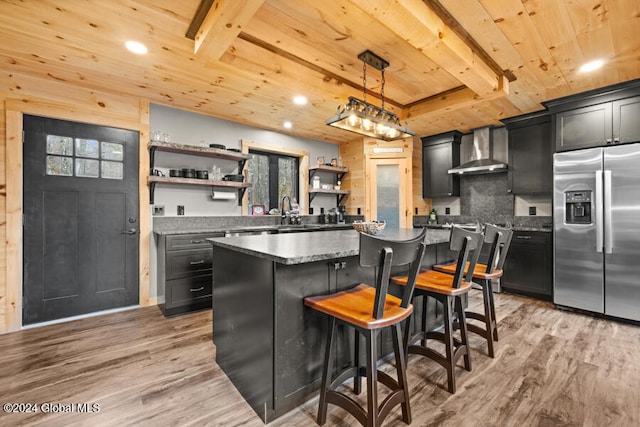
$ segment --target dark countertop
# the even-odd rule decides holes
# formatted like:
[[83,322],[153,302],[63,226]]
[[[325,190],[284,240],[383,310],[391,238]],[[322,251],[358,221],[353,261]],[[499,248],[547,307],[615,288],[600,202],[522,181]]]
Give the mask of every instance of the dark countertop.
[[212,233],[266,231],[281,232],[309,231],[332,230],[347,230],[352,229],[352,224],[314,224],[292,225],[256,225],[252,226],[242,225],[218,225],[191,227],[165,228],[154,230],[154,234],[161,236],[172,235],[197,234]]
[[[261,258],[265,258],[286,265],[291,265],[359,255],[359,233],[351,228],[350,230],[336,230],[307,233],[298,233],[254,235],[207,239],[215,246],[222,247]],[[377,236],[393,240],[405,240],[417,235],[421,230],[406,228],[385,230]],[[445,243],[449,241],[449,230],[427,230],[427,244]]]
[[[515,231],[522,231],[543,232],[553,232],[552,227],[540,226],[516,226],[518,225],[510,227]],[[447,230],[451,228],[447,225],[443,224],[415,224],[414,227],[416,228],[425,227],[428,229],[445,229]]]

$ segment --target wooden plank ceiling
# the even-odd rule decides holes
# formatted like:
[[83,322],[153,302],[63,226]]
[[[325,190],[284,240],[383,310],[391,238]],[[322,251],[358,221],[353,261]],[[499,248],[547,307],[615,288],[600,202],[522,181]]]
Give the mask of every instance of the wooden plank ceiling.
[[[400,116],[420,137],[455,129],[463,131],[486,125],[500,125],[500,119],[542,109],[539,102],[640,77],[640,40],[633,31],[640,26],[640,0],[326,0],[208,0],[164,0],[5,0],[0,7],[0,72],[68,82],[86,88],[145,98],[157,103],[287,133],[337,143],[354,139],[354,135],[325,125],[325,120],[335,114],[337,105],[345,102],[349,96],[363,97],[363,64],[356,56],[368,48],[391,63],[385,72],[385,106]],[[378,70],[367,67],[367,101],[380,105],[381,74]],[[149,54],[137,57],[124,49],[125,40],[137,40],[148,46]],[[582,63],[594,59],[606,60],[604,68],[590,74],[581,74],[577,70]],[[310,101],[305,107],[292,104],[294,95],[305,95]],[[282,128],[285,119],[294,123],[291,131]],[[8,89],[20,97],[19,84]]]

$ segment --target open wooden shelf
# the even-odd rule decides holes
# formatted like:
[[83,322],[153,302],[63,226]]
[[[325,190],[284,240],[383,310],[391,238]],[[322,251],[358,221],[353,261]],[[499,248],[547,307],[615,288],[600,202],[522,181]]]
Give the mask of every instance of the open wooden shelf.
[[247,154],[215,148],[195,146],[191,145],[179,144],[156,141],[153,141],[149,143],[148,147],[152,152],[157,151],[169,152],[173,153],[194,155],[238,161],[245,162],[249,157]]

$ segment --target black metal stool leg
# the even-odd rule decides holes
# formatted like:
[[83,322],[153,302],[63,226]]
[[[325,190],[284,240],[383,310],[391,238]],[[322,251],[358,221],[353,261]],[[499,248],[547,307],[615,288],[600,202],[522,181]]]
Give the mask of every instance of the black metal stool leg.
[[497,321],[496,317],[495,306],[495,302],[494,297],[492,289],[489,295],[490,297],[490,307],[491,315],[493,323],[493,328],[494,328],[492,332],[493,334],[493,340],[498,341]]
[[360,352],[360,334],[358,330],[354,328],[354,336],[355,340],[354,347],[354,362],[355,366],[354,387],[354,392],[357,396],[361,393],[362,387],[361,375]]
[[325,354],[322,378],[319,403],[317,421],[319,425],[325,425],[328,406],[327,399],[326,399],[328,388],[331,382],[332,373],[331,372],[331,368],[333,364],[333,340],[336,322],[334,317],[330,317],[329,321],[328,336],[325,350]]
[[447,365],[446,364],[448,389],[450,393],[454,394],[456,390],[456,387],[453,356],[454,354],[453,327],[453,318],[449,298],[445,298],[442,302],[444,315],[444,330],[445,328],[444,339],[445,349]]
[[485,338],[487,339],[488,353],[489,357],[494,358],[494,343],[493,336],[494,328],[493,317],[491,307],[492,289],[491,280],[485,280],[483,284],[483,293],[484,315],[486,334]]
[[367,427],[375,427],[379,426],[378,417],[378,404],[377,383],[378,379],[377,366],[377,340],[375,331],[369,330],[366,337],[367,355],[367,408]]
[[411,414],[409,393],[409,389],[407,384],[406,369],[406,362],[403,342],[402,341],[401,324],[396,324],[393,328],[393,342],[395,355],[397,375],[397,380],[399,388],[403,390],[404,399],[401,405],[403,417],[403,421],[407,424],[411,424]]
[[454,297],[456,309],[458,316],[460,325],[461,345],[463,353],[465,369],[468,371],[471,371],[471,360],[470,349],[468,343],[468,336],[466,322],[466,318],[463,307],[462,302],[462,298],[459,296]]

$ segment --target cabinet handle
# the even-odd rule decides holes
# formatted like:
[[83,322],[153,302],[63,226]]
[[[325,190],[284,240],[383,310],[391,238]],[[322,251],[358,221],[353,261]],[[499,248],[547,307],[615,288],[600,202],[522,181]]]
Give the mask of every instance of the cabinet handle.
[[190,264],[193,265],[197,265],[204,264],[205,261],[204,260],[201,260],[197,261],[191,261]]
[[202,240],[191,240],[190,243],[194,244],[198,244],[203,243],[205,242]]
[[338,271],[337,270],[346,268],[347,264],[347,263],[343,261],[344,262],[334,262],[333,267],[334,265],[334,270]]
[[202,287],[194,289],[192,288],[191,287],[190,292],[197,292],[203,290],[204,290],[204,286],[202,286]]

